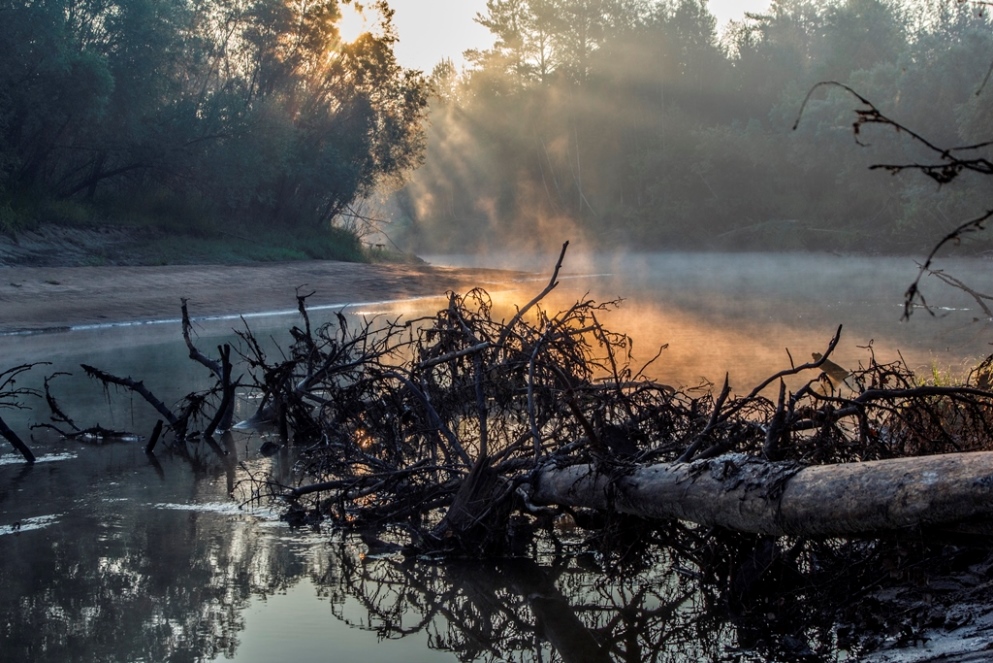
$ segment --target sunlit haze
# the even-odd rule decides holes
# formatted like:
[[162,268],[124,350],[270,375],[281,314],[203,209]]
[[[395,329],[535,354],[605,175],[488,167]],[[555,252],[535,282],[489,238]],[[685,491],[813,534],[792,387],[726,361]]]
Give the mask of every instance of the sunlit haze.
[[368,20],[364,17],[362,13],[356,9],[354,5],[341,3],[339,7],[342,16],[339,26],[340,35],[343,42],[348,43],[353,41],[370,28]]
[[[398,60],[403,66],[429,72],[441,60],[450,57],[457,67],[465,63],[461,53],[470,48],[486,49],[492,45],[492,37],[488,31],[473,20],[478,12],[485,12],[486,0],[391,0],[389,4],[395,11],[394,21],[400,40],[395,49]],[[769,6],[769,0],[713,0],[707,4],[717,19],[720,29],[730,20],[741,18],[745,12],[761,11]]]

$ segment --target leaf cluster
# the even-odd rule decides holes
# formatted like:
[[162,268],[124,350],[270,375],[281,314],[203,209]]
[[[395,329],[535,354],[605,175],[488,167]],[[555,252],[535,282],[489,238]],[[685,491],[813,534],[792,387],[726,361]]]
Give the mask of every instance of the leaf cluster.
[[369,194],[378,183],[395,178],[420,163],[427,87],[422,77],[399,66],[392,51],[396,39],[385,3],[369,4],[367,11],[385,12],[380,29],[346,44],[340,36],[341,3],[337,0],[303,3],[274,0],[188,2],[177,0],[6,2],[0,28],[0,206],[10,206],[11,216],[46,221],[52,201],[73,200],[105,218],[175,227],[187,225],[201,231],[249,222],[281,226],[328,227],[355,201]]

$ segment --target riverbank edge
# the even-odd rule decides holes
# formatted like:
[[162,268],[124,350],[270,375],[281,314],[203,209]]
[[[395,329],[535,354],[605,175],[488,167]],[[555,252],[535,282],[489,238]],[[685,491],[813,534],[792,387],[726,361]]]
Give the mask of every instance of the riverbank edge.
[[475,268],[451,268],[420,264],[378,264],[325,261],[299,261],[293,262],[232,265],[108,266],[88,267],[0,267],[0,307],[5,311],[0,322],[0,336],[61,331],[83,327],[109,327],[130,324],[164,322],[180,317],[183,299],[187,301],[191,318],[237,317],[263,313],[297,310],[298,297],[304,297],[308,308],[367,305],[371,303],[444,296],[448,291],[461,292],[475,287],[513,289],[515,284],[534,280],[535,276],[522,272]]

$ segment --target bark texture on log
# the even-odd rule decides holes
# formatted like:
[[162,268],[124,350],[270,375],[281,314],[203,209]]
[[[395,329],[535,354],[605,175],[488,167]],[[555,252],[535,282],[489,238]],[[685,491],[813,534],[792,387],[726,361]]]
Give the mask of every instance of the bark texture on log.
[[543,469],[533,481],[531,499],[537,504],[557,504],[630,514],[651,519],[678,519],[757,534],[823,537],[852,535],[917,526],[940,525],[993,516],[993,452],[975,452],[807,467],[789,463],[774,463],[737,453],[694,462],[632,467],[605,473],[590,465]]

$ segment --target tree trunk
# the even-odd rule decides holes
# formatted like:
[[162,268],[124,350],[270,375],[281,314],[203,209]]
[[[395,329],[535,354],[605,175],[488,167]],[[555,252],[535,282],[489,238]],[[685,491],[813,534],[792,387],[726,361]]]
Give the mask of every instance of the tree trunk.
[[21,453],[25,460],[29,463],[33,463],[37,460],[31,451],[15,432],[11,429],[1,417],[0,419],[0,435],[9,441],[15,449]]
[[741,531],[778,536],[793,535],[812,537],[845,536],[917,526],[930,526],[993,518],[993,452],[975,452],[807,467],[791,463],[772,463],[738,453],[700,461],[621,468],[606,472],[589,465],[543,469],[533,482],[531,500],[539,504],[557,504],[630,514],[650,519],[678,519]]
[[475,554],[486,554],[489,550],[503,548],[507,531],[506,525],[510,514],[510,502],[506,498],[509,492],[507,484],[493,468],[490,457],[482,454],[478,459],[460,486],[444,518],[431,532],[431,538],[436,546],[448,550],[456,548]]

